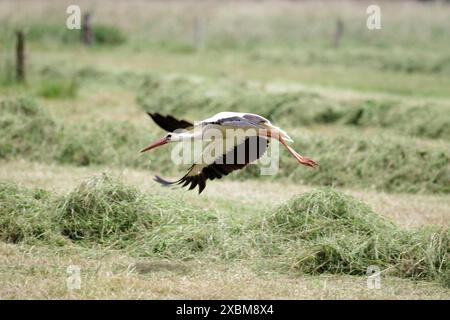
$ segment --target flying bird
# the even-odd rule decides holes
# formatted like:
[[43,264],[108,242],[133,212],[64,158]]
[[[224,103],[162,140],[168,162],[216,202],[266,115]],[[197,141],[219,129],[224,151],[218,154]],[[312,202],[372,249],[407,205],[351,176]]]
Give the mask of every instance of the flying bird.
[[[208,180],[220,179],[233,171],[241,169],[260,158],[267,150],[271,138],[277,139],[300,164],[314,168],[318,165],[314,160],[301,156],[286,143],[293,141],[286,132],[274,125],[267,119],[257,114],[232,112],[221,112],[211,117],[194,123],[185,120],[181,120],[169,115],[164,116],[158,113],[148,113],[155,123],[168,133],[157,141],[144,148],[141,152],[145,152],[171,142],[178,142],[199,140],[212,142],[202,150],[201,159],[192,164],[187,173],[177,181],[168,181],[156,175],[154,180],[165,186],[176,185],[189,186],[189,191],[199,186],[199,194],[203,191]],[[222,135],[219,139],[212,139],[208,133],[214,130]],[[212,152],[216,147],[217,154]]]

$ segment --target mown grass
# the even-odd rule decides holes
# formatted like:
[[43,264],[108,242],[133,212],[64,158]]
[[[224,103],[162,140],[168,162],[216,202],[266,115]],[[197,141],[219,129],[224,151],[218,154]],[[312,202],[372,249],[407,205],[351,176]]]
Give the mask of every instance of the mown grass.
[[[321,167],[316,170],[306,170],[298,167],[297,163],[290,158],[287,153],[280,150],[280,169],[272,179],[286,178],[301,183],[326,186],[357,187],[398,192],[449,193],[448,179],[450,175],[450,160],[448,154],[439,148],[413,143],[409,139],[388,137],[383,135],[372,137],[358,137],[352,134],[344,134],[340,136],[327,136],[316,134],[300,136],[294,132],[293,136],[296,140],[295,148],[319,162]],[[54,161],[60,163],[82,166],[106,164],[116,166],[124,166],[140,168],[152,168],[164,171],[166,175],[179,174],[171,164],[166,153],[161,151],[153,153],[149,158],[138,153],[141,148],[155,138],[155,133],[147,133],[146,128],[127,122],[102,121],[96,124],[65,124],[55,121],[41,108],[31,100],[21,99],[3,102],[0,106],[3,112],[0,143],[0,157],[6,159],[13,159],[19,157],[42,161]],[[250,168],[239,175],[232,175],[243,178],[259,177],[259,171],[255,168]]]
[[450,70],[450,56],[446,53],[438,55],[432,52],[406,50],[402,48],[382,47],[346,47],[339,50],[331,48],[307,48],[303,50],[287,51],[272,49],[255,50],[249,53],[248,60],[254,63],[269,63],[273,65],[289,65],[297,67],[305,65],[313,65],[332,66],[338,65],[346,67],[353,67],[357,66],[369,70],[375,70],[411,74],[415,73],[420,74],[449,74]]
[[0,239],[6,242],[31,244],[38,240],[47,245],[61,245],[71,242],[86,246],[99,245],[117,249],[125,249],[134,255],[183,259],[192,258],[198,253],[215,246],[215,235],[217,217],[198,208],[189,207],[170,198],[141,193],[137,188],[126,185],[114,178],[104,174],[83,182],[71,192],[62,196],[39,189],[27,189],[11,183],[0,183]]
[[257,86],[250,83],[233,81],[225,79],[197,82],[187,78],[179,77],[167,79],[155,76],[148,78],[141,88],[138,98],[138,102],[146,111],[167,113],[183,116],[195,110],[196,115],[200,117],[206,117],[220,110],[247,112],[256,113],[282,124],[293,126],[317,124],[341,124],[359,127],[378,127],[392,129],[401,134],[411,135],[420,137],[450,139],[450,107],[427,104],[408,105],[392,99],[363,99],[341,100],[332,99],[316,93],[306,92],[286,92],[276,93],[267,91],[263,86]]
[[286,242],[287,249],[281,254],[290,268],[304,272],[315,274],[327,272],[360,275],[366,275],[368,265],[375,265],[386,273],[402,277],[433,279],[440,278],[446,285],[450,285],[448,275],[450,271],[450,230],[429,227],[410,231],[402,230],[384,218],[375,213],[365,204],[352,197],[330,189],[320,189],[300,196],[279,207],[268,220],[268,225],[276,231],[281,239]]
[[1,112],[0,123],[1,132],[0,139],[0,158],[6,158],[24,155],[32,159],[40,158],[55,142],[58,130],[55,122],[46,111],[29,98],[19,98],[14,100],[5,100],[0,103],[0,114]]
[[13,243],[24,242],[31,243],[37,240],[48,240],[54,229],[51,218],[52,213],[49,212],[50,206],[50,200],[51,194],[45,190],[39,189],[28,189],[22,188],[14,184],[1,182],[0,185],[0,239],[6,242]]
[[420,144],[412,143],[410,139],[394,138],[386,136],[360,138],[352,135],[334,137],[326,136],[314,136],[307,138],[294,137],[298,140],[294,145],[297,149],[318,161],[320,167],[316,170],[296,170],[296,165],[286,152],[281,151],[279,175],[287,177],[292,181],[305,184],[371,189],[397,192],[450,193],[448,183],[450,175],[450,159],[448,154],[444,149],[421,146]]
[[62,234],[75,241],[79,241],[106,244],[119,248],[125,248],[141,255],[187,258],[207,247],[208,242],[214,241],[213,236],[216,218],[207,212],[200,213],[199,209],[184,207],[169,198],[165,200],[160,197],[142,194],[138,189],[124,184],[106,175],[92,179],[82,184],[67,195],[59,199],[56,210]]
[[266,259],[286,271],[313,274],[331,273],[338,274],[363,275],[369,266],[374,264],[393,275],[405,278],[435,280],[448,287],[450,240],[450,230],[434,228],[403,230],[372,211],[368,206],[352,197],[330,189],[318,189],[297,197],[272,212],[269,208],[263,215],[239,223],[228,219],[220,222],[216,213],[180,203],[174,198],[144,194],[134,187],[123,184],[120,180],[104,174],[86,181],[69,193],[62,196],[39,190],[31,190],[8,184],[1,184],[0,197],[2,211],[0,227],[1,240],[8,242],[39,243],[64,245],[70,242],[83,246],[99,246],[124,250],[130,254],[141,257],[159,257],[185,259],[202,257],[213,260]]
[[[23,22],[21,25],[16,27],[9,25],[2,25],[2,29],[0,36],[7,41],[7,44],[12,45],[14,37],[13,36],[15,30],[20,28],[25,31],[25,36],[27,41],[41,45],[55,44],[68,46],[81,45],[81,34],[80,30],[72,30],[65,27],[65,21],[50,21],[43,23],[40,21]],[[126,42],[127,38],[124,32],[114,25],[110,24],[93,23],[92,28],[92,45],[97,46],[115,46],[120,45]]]
[[76,97],[78,88],[78,85],[75,79],[53,79],[49,80],[45,80],[40,83],[37,91],[38,95],[47,98],[70,98],[72,99]]

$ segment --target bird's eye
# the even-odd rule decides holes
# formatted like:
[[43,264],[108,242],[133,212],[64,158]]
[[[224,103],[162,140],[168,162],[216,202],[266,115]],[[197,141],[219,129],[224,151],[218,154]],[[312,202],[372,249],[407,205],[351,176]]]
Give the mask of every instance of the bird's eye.
[[169,134],[168,133],[167,138],[171,138],[171,134]]

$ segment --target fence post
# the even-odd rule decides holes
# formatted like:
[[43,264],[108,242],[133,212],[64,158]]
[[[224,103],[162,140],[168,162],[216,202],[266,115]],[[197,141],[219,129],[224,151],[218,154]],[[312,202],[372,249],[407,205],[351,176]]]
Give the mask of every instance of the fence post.
[[88,46],[91,45],[92,41],[92,33],[91,18],[91,14],[89,13],[87,13],[83,15],[83,18],[81,32],[81,41],[84,45]]
[[25,61],[25,36],[23,31],[20,30],[16,32],[17,39],[16,48],[16,80],[19,82],[25,82],[26,78]]
[[335,31],[333,35],[332,44],[335,48],[339,47],[344,30],[344,24],[342,20],[340,19],[338,19],[336,23],[336,27]]

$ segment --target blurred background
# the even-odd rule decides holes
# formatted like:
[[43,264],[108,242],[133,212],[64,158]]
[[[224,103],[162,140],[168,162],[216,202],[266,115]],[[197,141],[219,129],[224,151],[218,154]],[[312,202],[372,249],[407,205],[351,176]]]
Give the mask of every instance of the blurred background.
[[[12,133],[12,124],[3,126],[5,141],[0,153],[5,158],[16,156],[84,166],[91,164],[110,165],[166,170],[170,175],[179,171],[164,160],[165,151],[157,150],[152,164],[144,157],[136,156],[136,150],[161,133],[150,124],[143,111],[157,111],[195,120],[226,110],[258,113],[285,127],[296,136],[299,149],[308,155],[318,157],[324,165],[322,171],[294,170],[290,161],[283,165],[279,175],[313,184],[413,192],[448,192],[448,140],[450,136],[449,104],[450,72],[450,4],[444,1],[388,1],[379,3],[381,29],[370,30],[367,26],[369,2],[361,1],[110,1],[79,1],[81,30],[69,30],[65,24],[73,16],[67,10],[72,1],[1,1],[0,96],[11,104],[38,104],[54,122],[55,133],[45,147]],[[384,172],[385,165],[399,166],[404,153],[409,155],[401,164],[401,172]],[[336,163],[337,149],[342,154],[354,154]],[[425,169],[434,170],[436,177],[431,180]],[[35,129],[47,140],[40,123]],[[241,176],[254,176],[258,172],[250,170]],[[417,148],[423,148],[423,157],[416,154]]]

